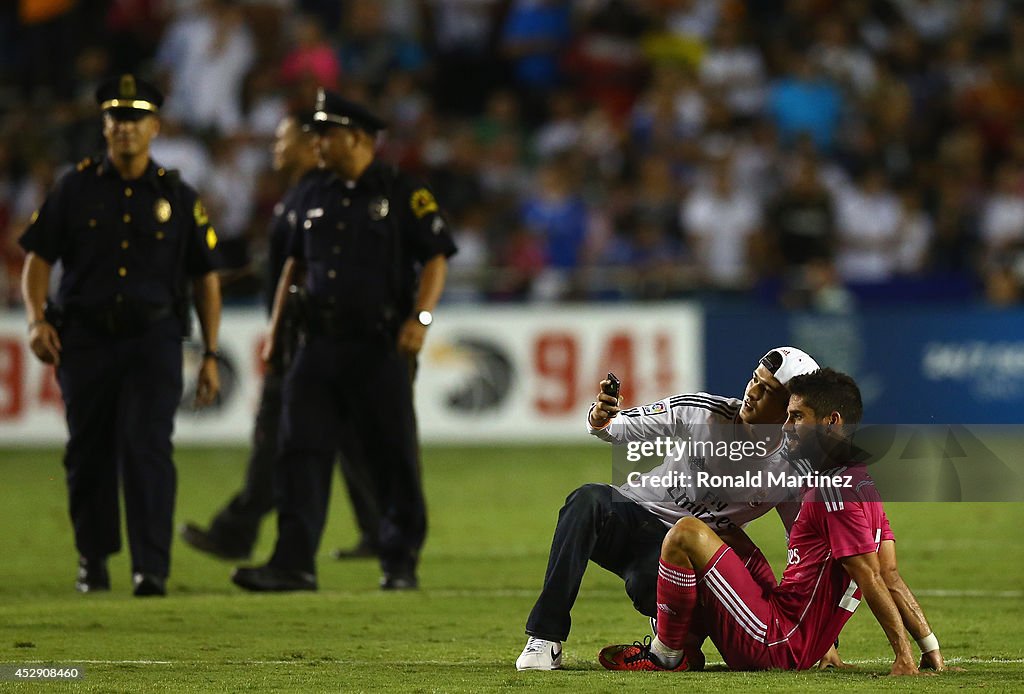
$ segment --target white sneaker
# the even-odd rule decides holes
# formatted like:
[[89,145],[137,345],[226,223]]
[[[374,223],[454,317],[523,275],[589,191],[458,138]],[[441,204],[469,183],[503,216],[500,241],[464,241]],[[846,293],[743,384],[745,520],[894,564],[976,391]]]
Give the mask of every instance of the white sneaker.
[[533,670],[556,670],[562,667],[562,643],[534,637],[530,637],[522,653],[516,661],[516,667],[518,671]]

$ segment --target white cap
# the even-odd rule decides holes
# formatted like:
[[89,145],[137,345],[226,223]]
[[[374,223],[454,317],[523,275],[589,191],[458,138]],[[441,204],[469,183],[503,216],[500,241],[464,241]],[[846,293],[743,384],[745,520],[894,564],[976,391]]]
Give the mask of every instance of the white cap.
[[760,360],[760,364],[764,366],[782,385],[786,385],[793,377],[815,371],[820,368],[816,361],[803,351],[794,347],[785,346],[772,349]]

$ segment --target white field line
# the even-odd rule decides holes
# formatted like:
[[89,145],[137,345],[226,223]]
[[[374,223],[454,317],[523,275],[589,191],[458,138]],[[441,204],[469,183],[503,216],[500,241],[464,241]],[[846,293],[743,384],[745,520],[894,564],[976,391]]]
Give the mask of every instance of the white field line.
[[[318,666],[363,666],[380,665],[379,661],[355,660],[237,660],[220,661],[212,660],[105,660],[84,659],[80,660],[59,660],[60,665],[183,665],[188,666],[211,665],[234,665],[239,666],[262,665],[291,665],[302,666],[314,663]],[[394,661],[394,664],[407,665],[473,666],[485,666],[491,664],[483,660],[408,660]],[[1024,664],[1024,658],[991,658],[954,657],[946,659],[948,665],[967,664]],[[848,660],[844,662],[856,665],[878,665],[891,664],[892,658]],[[53,660],[24,660],[15,662],[0,661],[0,665],[30,665],[53,664],[57,662]],[[723,662],[708,659],[707,665],[723,665]]]
[[[421,588],[421,595],[432,598],[464,598],[479,597],[502,598],[536,598],[539,591],[513,588],[505,589],[480,588],[440,589]],[[1005,599],[1024,598],[1024,590],[944,589],[929,589],[913,589],[915,595],[923,597],[960,598],[998,598]],[[340,590],[334,591],[321,589],[321,592],[335,598],[356,598],[363,601],[376,595],[383,599],[394,599],[392,595],[378,591],[369,592]],[[616,589],[595,588],[597,589],[584,589],[580,594],[592,596],[620,596],[623,591]]]

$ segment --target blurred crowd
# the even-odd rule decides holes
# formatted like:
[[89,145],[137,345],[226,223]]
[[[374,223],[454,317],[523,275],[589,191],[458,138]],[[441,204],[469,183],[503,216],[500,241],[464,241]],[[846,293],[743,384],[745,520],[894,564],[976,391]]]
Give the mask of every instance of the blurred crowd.
[[872,302],[985,300],[999,306],[1021,302],[1024,275],[1024,4],[1001,0],[150,0],[19,0],[0,7],[0,293],[14,306],[21,258],[15,239],[64,167],[103,150],[93,91],[102,76],[129,69],[158,81],[168,94],[154,157],[200,189],[230,261],[224,292],[235,301],[257,300],[264,272],[266,220],[283,190],[269,166],[274,127],[288,109],[309,108],[321,84],[368,104],[392,124],[380,143],[383,157],[427,179],[451,219],[460,251],[453,260],[447,300],[531,301],[739,297],[839,313]]

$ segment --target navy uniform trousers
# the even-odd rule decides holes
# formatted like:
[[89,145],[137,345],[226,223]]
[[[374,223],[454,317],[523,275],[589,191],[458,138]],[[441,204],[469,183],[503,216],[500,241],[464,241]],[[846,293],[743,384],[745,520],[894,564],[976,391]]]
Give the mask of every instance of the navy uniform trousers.
[[[284,367],[265,373],[253,434],[253,446],[246,472],[244,486],[214,518],[208,531],[219,545],[244,554],[250,553],[256,542],[263,518],[274,509],[274,468],[279,446],[279,427],[282,410]],[[359,463],[366,457],[358,448],[359,441],[350,436],[349,445],[343,447],[340,465],[361,536],[375,548],[379,531],[379,513],[373,493],[373,485],[365,465]]]
[[380,512],[377,542],[383,571],[396,573],[414,570],[426,532],[426,512],[419,467],[419,454],[408,359],[398,354],[390,338],[356,340],[314,334],[300,347],[285,379],[280,452],[276,463],[275,490],[278,515],[278,540],[269,564],[277,568],[315,573],[315,559],[328,511],[333,460],[337,450],[358,444]]
[[571,493],[560,511],[552,543],[542,591],[527,621],[526,634],[553,641],[565,641],[569,635],[571,623],[570,612],[578,594],[588,562],[592,561],[623,579],[625,588],[637,611],[649,617],[656,616],[657,580],[662,543],[668,529],[659,518],[625,496],[617,489],[609,485],[592,483],[582,486]]
[[57,374],[65,406],[69,436],[64,460],[75,543],[80,556],[100,560],[120,550],[119,479],[122,483],[132,571],[167,577],[169,573],[172,523],[176,489],[176,473],[172,458],[172,438],[175,412],[183,394],[181,325],[175,317],[161,319],[135,336],[110,336],[75,321],[61,330],[62,352]]

